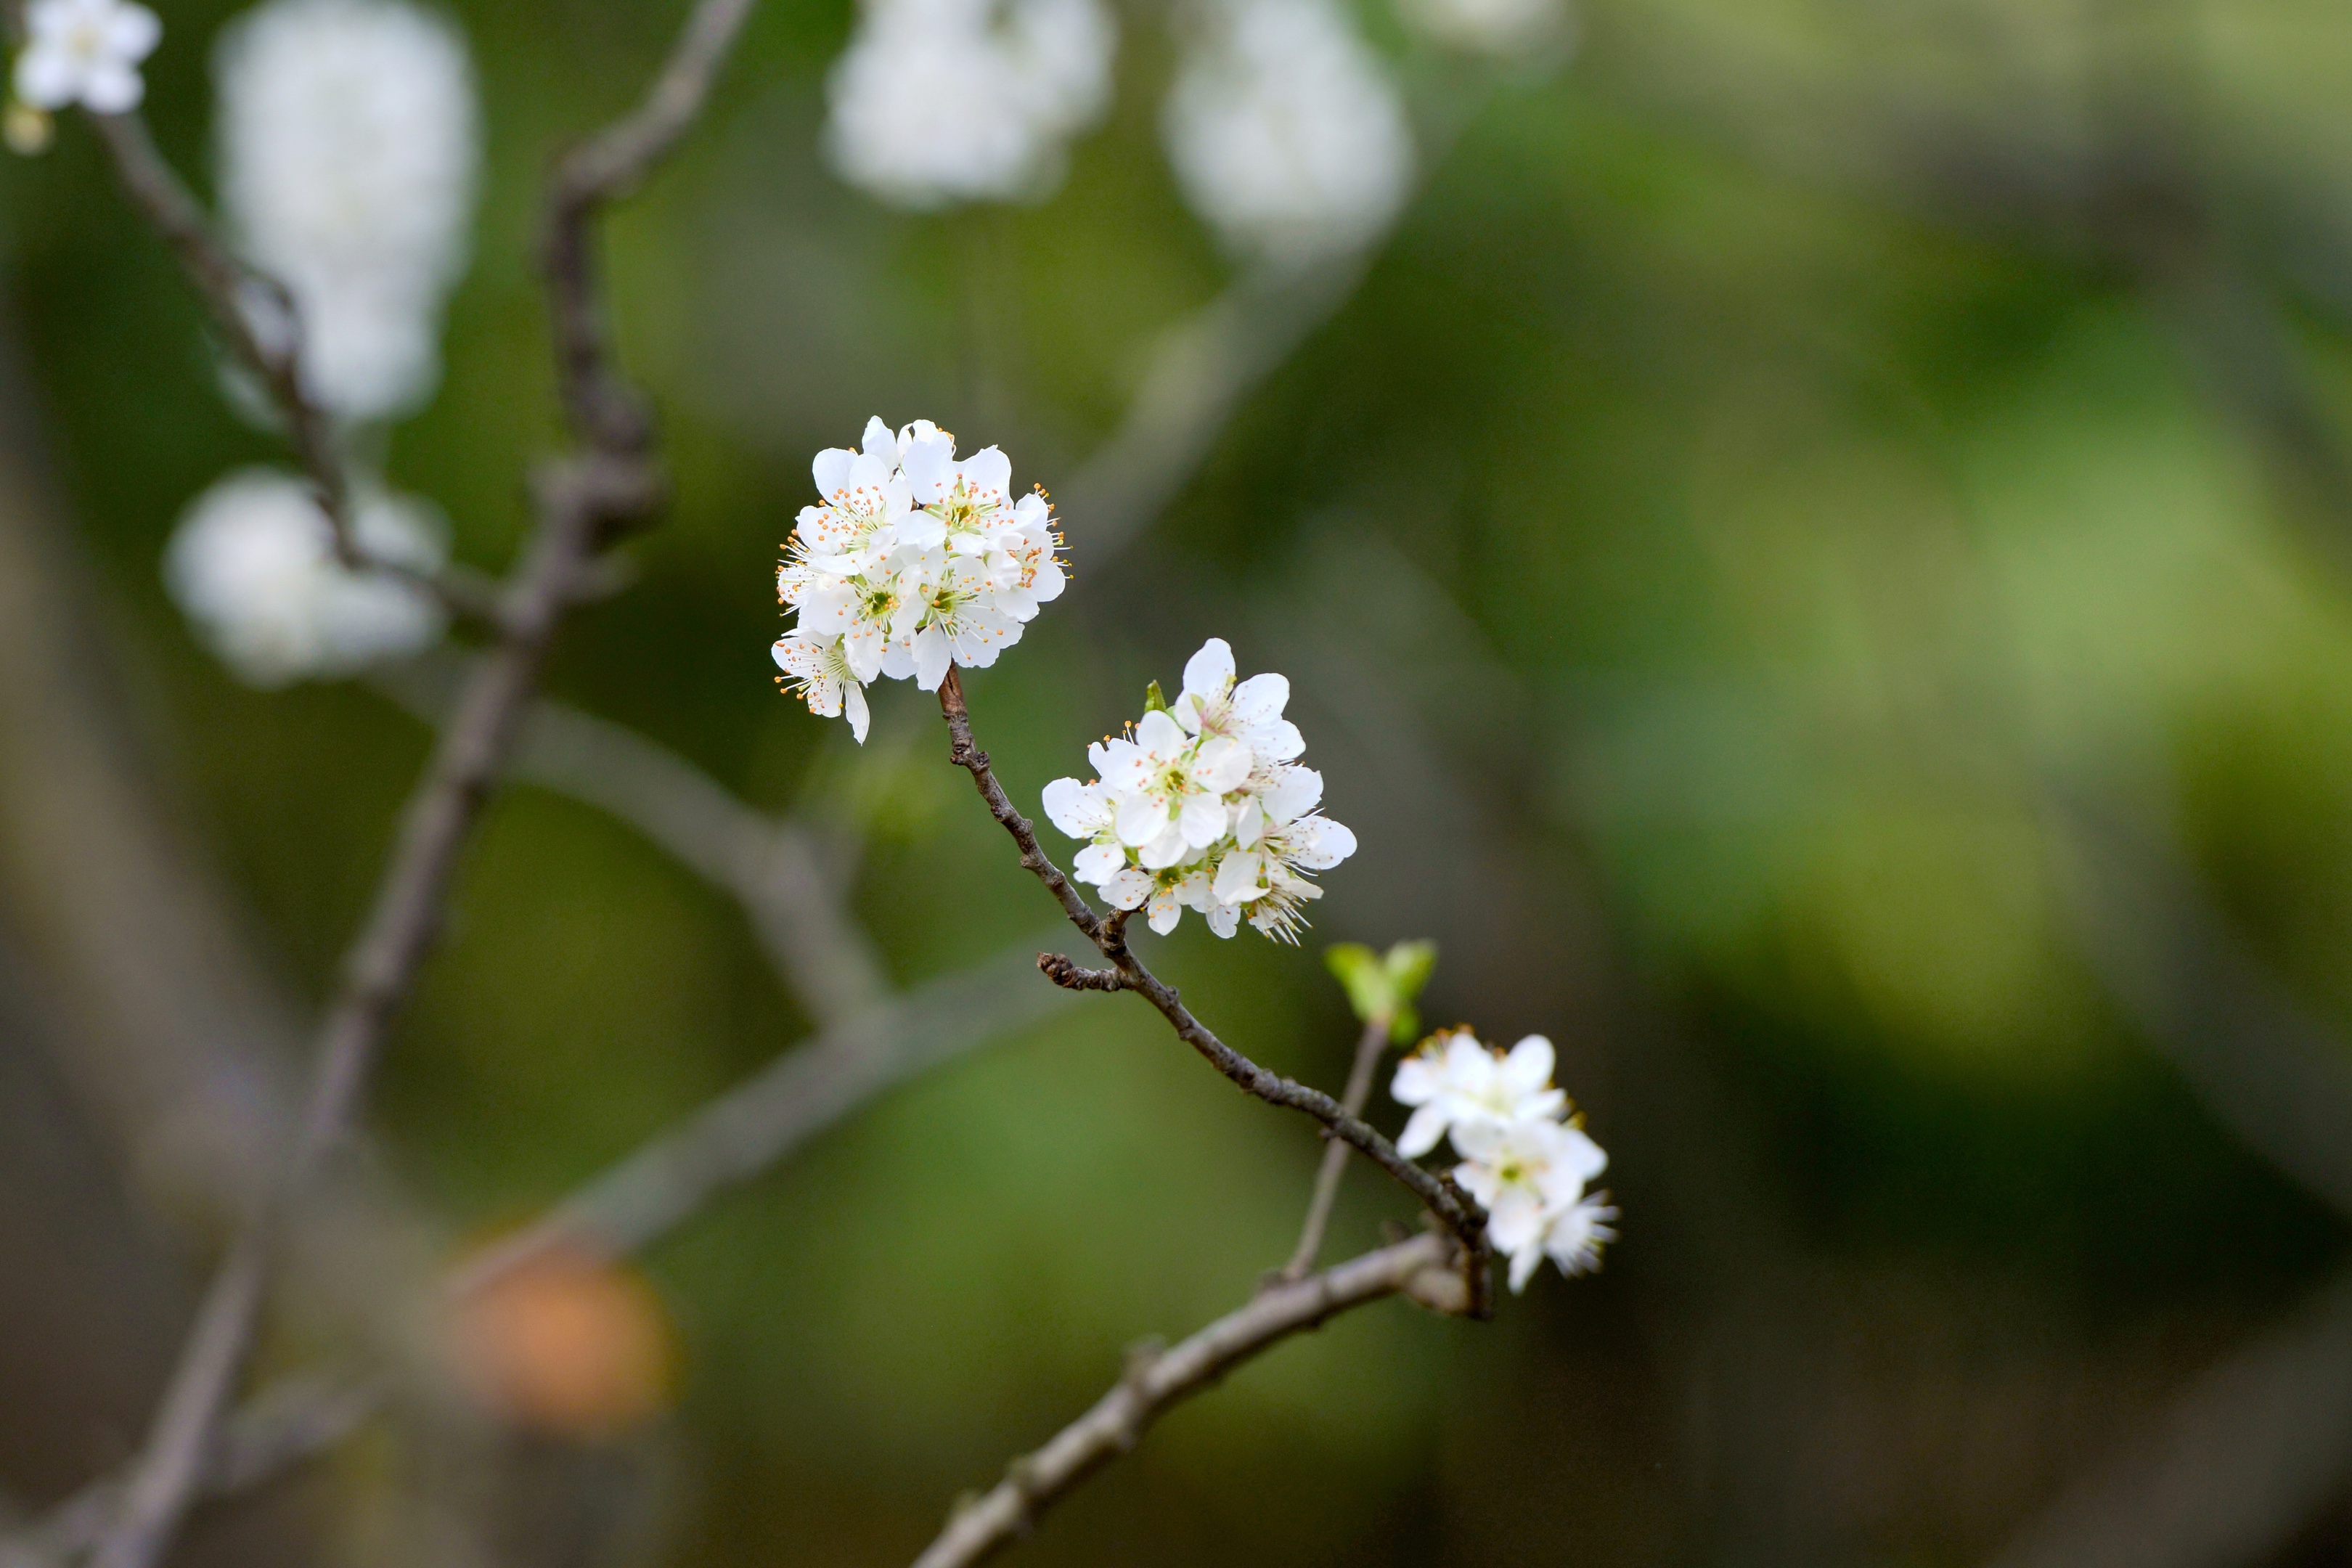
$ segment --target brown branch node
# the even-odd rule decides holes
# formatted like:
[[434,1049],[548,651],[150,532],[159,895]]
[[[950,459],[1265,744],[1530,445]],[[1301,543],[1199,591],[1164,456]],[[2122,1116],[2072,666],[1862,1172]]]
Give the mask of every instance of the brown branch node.
[[1116,969],[1095,969],[1080,966],[1066,955],[1042,952],[1037,958],[1037,968],[1055,984],[1068,990],[1114,992],[1128,988],[1124,978]]

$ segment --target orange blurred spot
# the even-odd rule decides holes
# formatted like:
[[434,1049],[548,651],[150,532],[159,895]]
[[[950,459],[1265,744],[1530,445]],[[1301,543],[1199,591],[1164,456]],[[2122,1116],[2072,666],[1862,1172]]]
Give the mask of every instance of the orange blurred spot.
[[466,1385],[501,1419],[553,1435],[592,1438],[613,1435],[660,1413],[670,1396],[674,1357],[667,1319],[650,1286],[632,1269],[583,1252],[564,1250],[537,1257],[464,1298],[451,1308],[450,1344]]

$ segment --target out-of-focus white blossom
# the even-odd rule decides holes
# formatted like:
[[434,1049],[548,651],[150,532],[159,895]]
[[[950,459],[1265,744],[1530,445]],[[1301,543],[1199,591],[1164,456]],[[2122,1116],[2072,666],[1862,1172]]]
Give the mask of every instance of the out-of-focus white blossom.
[[1607,1156],[1570,1114],[1566,1096],[1550,1083],[1556,1053],[1542,1036],[1527,1036],[1507,1054],[1491,1049],[1465,1027],[1438,1032],[1399,1065],[1391,1090],[1398,1102],[1416,1108],[1397,1145],[1410,1158],[1429,1152],[1447,1135],[1462,1159],[1453,1174],[1486,1213],[1488,1239],[1509,1259],[1509,1288],[1519,1292],[1547,1256],[1571,1277],[1597,1268],[1602,1246],[1615,1239],[1616,1211],[1601,1196],[1587,1196],[1586,1184],[1606,1167]]
[[1503,1124],[1479,1121],[1456,1128],[1453,1140],[1465,1159],[1454,1170],[1455,1178],[1487,1214],[1487,1236],[1496,1250],[1510,1258],[1509,1283],[1515,1292],[1522,1290],[1545,1255],[1544,1244],[1555,1220],[1581,1202],[1586,1183],[1606,1166],[1606,1155],[1580,1129],[1546,1119],[1528,1119]]
[[1407,23],[1436,43],[1451,48],[1507,60],[1556,64],[1574,47],[1575,19],[1568,0],[1398,0],[1399,13]]
[[1164,934],[1177,926],[1185,909],[1196,910],[1220,937],[1231,937],[1244,917],[1268,937],[1296,942],[1305,904],[1322,893],[1304,872],[1330,868],[1355,851],[1352,832],[1315,811],[1323,788],[1320,774],[1294,762],[1305,745],[1296,727],[1281,716],[1289,690],[1283,676],[1265,674],[1236,686],[1231,648],[1213,638],[1187,663],[1184,689],[1173,705],[1155,706],[1123,734],[1088,747],[1097,780],[1056,779],[1043,794],[1046,815],[1063,833],[1086,844],[1074,862],[1074,873],[1119,910],[1143,909],[1152,929]]
[[895,205],[925,210],[963,202],[1043,197],[1060,183],[1069,139],[1099,118],[1108,98],[1116,25],[1099,0],[869,0],[852,44],[829,74],[827,149],[841,176]]
[[867,731],[864,686],[878,678],[916,679],[922,690],[936,690],[951,666],[985,667],[1016,641],[1042,605],[1059,596],[1066,584],[1049,504],[1041,491],[1012,497],[1010,459],[992,446],[958,463],[952,436],[922,420],[893,432],[877,417],[869,420],[860,450],[826,449],[812,466],[822,503],[803,509],[777,575],[779,600],[798,616],[798,625],[772,650],[790,689],[823,716],[847,714],[860,743]]
[[421,404],[439,378],[440,310],[462,267],[480,157],[475,90],[466,45],[450,22],[401,0],[269,0],[226,30],[214,57],[219,108],[216,139],[222,198],[241,251],[291,290],[303,324],[303,376],[313,395],[339,415],[361,421],[399,415]]
[[[306,481],[275,470],[254,468],[230,474],[194,501],[167,547],[164,565],[167,588],[205,641],[242,680],[268,689],[299,679],[341,677],[381,660],[415,653],[439,638],[446,621],[436,600],[415,584],[386,573],[352,573],[335,557],[331,525]],[[444,563],[446,544],[440,521],[422,502],[379,493],[360,498],[353,521],[357,541],[372,557],[428,573]]]
[[1505,1124],[1522,1120],[1557,1118],[1566,1105],[1565,1094],[1550,1085],[1556,1057],[1549,1040],[1539,1035],[1526,1036],[1507,1056],[1487,1049],[1467,1027],[1437,1033],[1399,1065],[1391,1093],[1400,1103],[1416,1108],[1397,1142],[1400,1152],[1414,1159],[1433,1150],[1450,1130],[1476,1122]]
[[26,104],[46,110],[60,110],[77,102],[100,114],[122,113],[137,106],[143,99],[143,79],[137,68],[160,42],[162,27],[155,12],[131,0],[30,0],[24,12],[25,41],[14,66],[13,85],[16,97]]
[[1413,144],[1398,95],[1382,65],[1334,0],[1220,0],[1213,5],[1165,106],[1162,132],[1184,196],[1234,252],[1294,264],[1366,244],[1385,230],[1405,201],[1415,166]]

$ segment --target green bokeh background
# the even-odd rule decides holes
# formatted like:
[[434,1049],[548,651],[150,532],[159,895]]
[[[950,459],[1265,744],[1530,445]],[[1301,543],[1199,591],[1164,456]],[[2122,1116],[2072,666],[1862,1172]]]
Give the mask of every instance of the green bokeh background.
[[[1085,516],[1065,518],[1078,584],[971,694],[984,742],[1024,804],[1211,634],[1289,675],[1332,813],[1361,834],[1300,951],[1186,930],[1151,952],[1203,1016],[1269,1066],[1336,1085],[1353,1031],[1318,943],[1433,937],[1443,953],[1424,1013],[1504,1039],[1544,1029],[1606,1147],[1627,1237],[1597,1281],[1543,1279],[1484,1327],[1383,1307],[1290,1346],[1178,1416],[1018,1551],[1034,1563],[1974,1563],[2206,1363],[2296,1301],[2342,1250],[2342,1222],[2233,1138],[2147,1043],[2084,951],[2066,800],[2158,842],[2317,1016],[2352,1025],[2352,467],[2351,13],[2312,0],[1609,3],[1586,5],[1577,59],[1525,79],[1421,54],[1385,12],[1364,18],[1424,107],[1464,125],[1354,298],[1244,405],[1203,468],[1137,545],[1096,571]],[[849,442],[868,415],[935,417],[1052,488],[1116,425],[1157,332],[1231,276],[1175,193],[1154,132],[1170,47],[1157,10],[1126,10],[1116,105],[1045,205],[928,217],[892,215],[835,182],[817,154],[823,84],[848,6],[761,6],[702,132],[608,230],[624,359],[659,406],[677,495],[626,595],[581,614],[553,663],[551,690],[674,747],[755,805],[864,826],[856,900],[902,983],[981,960],[1051,916],[955,772],[917,692],[883,689],[866,753],[771,688],[772,565],[820,446]],[[1287,1251],[1318,1147],[1304,1124],[1244,1102],[1120,997],[899,1089],[643,1260],[673,1321],[684,1370],[677,1410],[620,1447],[659,1523],[628,1551],[673,1564],[906,1561],[949,1502],[1095,1398],[1136,1338],[1183,1332],[1235,1302]],[[71,123],[48,156],[0,166],[0,268],[61,478],[163,765],[299,990],[316,999],[362,910],[427,733],[362,685],[247,691],[200,650],[161,590],[159,552],[183,505],[228,468],[280,455],[226,405],[192,300]],[[526,786],[502,796],[467,862],[450,933],[386,1061],[378,1107],[394,1167],[470,1236],[520,1218],[807,1033],[734,907],[614,820]],[[446,510],[463,560],[501,566],[525,522],[524,473],[558,438],[531,248],[540,175],[564,142],[624,108],[660,58],[677,6],[599,0],[478,0],[460,6],[487,103],[489,171],[438,398],[392,437],[389,476]],[[173,4],[149,81],[158,139],[192,175],[206,167],[206,41],[234,6]],[[1337,1226],[1351,1247],[1403,1210],[1360,1173]]]

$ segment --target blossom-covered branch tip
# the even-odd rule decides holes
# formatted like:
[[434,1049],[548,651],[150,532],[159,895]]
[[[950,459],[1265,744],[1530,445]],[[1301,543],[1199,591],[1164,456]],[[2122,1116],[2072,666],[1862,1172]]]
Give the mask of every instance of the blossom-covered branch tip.
[[1305,873],[1336,867],[1357,848],[1354,833],[1317,811],[1324,784],[1318,772],[1297,763],[1305,743],[1296,725],[1282,716],[1289,695],[1286,679],[1268,672],[1236,683],[1233,652],[1223,639],[1212,638],[1187,663],[1182,691],[1171,705],[1156,704],[1123,733],[1088,747],[1097,779],[1057,779],[1044,791],[1044,808],[1059,831],[1087,845],[1074,859],[1074,874],[1122,910],[1143,908],[1155,932],[1170,932],[1188,907],[1201,913],[1217,936],[1231,937],[1244,917],[1268,937],[1295,943],[1305,904],[1322,895]]
[[863,743],[870,719],[864,689],[877,678],[915,679],[921,690],[937,690],[950,666],[986,668],[1066,586],[1058,532],[1043,489],[1013,496],[1010,460],[994,446],[957,461],[952,435],[922,419],[894,432],[877,417],[869,420],[860,449],[833,448],[819,453],[813,467],[821,503],[803,509],[777,575],[779,599],[799,620],[772,648],[784,686],[821,716],[847,716],[856,738]]

